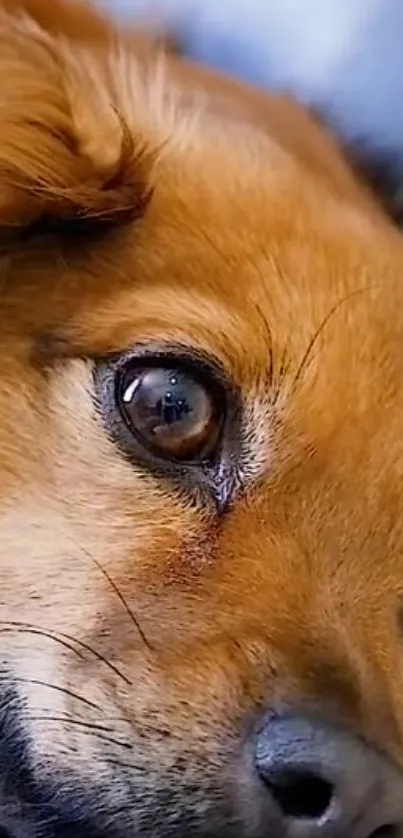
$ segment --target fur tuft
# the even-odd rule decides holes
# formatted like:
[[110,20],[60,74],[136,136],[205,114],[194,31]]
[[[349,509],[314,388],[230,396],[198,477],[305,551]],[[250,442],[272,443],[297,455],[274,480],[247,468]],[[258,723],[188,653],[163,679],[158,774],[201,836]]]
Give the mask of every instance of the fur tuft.
[[[67,35],[47,30],[23,11],[12,16],[4,7],[0,15],[0,74],[3,79],[13,79],[11,84],[3,88],[0,99],[0,116],[2,127],[2,141],[0,151],[0,225],[4,228],[28,226],[43,217],[56,220],[97,219],[108,222],[126,215],[140,215],[148,197],[148,174],[154,155],[145,147],[143,139],[137,140],[116,108],[111,91],[108,87],[107,64],[91,43],[76,42],[73,50]],[[109,55],[117,48],[115,34],[110,40]]]

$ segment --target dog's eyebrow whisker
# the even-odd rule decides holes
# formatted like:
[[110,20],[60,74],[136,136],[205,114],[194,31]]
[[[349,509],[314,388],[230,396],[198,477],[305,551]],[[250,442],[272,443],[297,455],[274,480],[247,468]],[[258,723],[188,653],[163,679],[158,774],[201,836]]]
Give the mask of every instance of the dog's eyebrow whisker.
[[112,744],[127,750],[133,750],[133,744],[127,741],[118,739],[105,735],[108,733],[115,733],[114,729],[111,727],[100,725],[71,717],[63,715],[49,715],[45,713],[41,714],[24,714],[24,720],[30,722],[44,722],[65,724],[82,728],[83,730],[105,742]]
[[150,651],[154,653],[155,649],[149,641],[138,619],[130,607],[124,595],[108,572],[96,558],[85,548],[79,544],[79,548],[84,555],[94,564],[107,581],[110,587],[121,603],[126,612],[141,638],[144,644]]
[[0,676],[0,683],[11,684],[29,684],[39,686],[56,691],[62,694],[80,702],[88,707],[99,711],[104,714],[105,712],[100,705],[69,689],[56,684],[51,684],[45,681],[21,676],[16,676]]
[[275,358],[274,357],[273,337],[269,322],[261,306],[257,301],[253,305],[254,312],[260,323],[267,347],[267,368],[266,373],[270,390],[273,386]]
[[[101,653],[88,644],[70,635],[63,632],[53,632],[52,630],[33,624],[16,621],[7,621],[0,624],[0,633],[12,632],[12,631],[37,635],[51,639],[59,643],[85,661],[85,656],[79,649],[89,652],[92,656],[104,664],[128,686],[133,686],[132,681],[113,663]],[[74,648],[76,644],[80,649]]]
[[275,406],[281,394],[282,385],[285,380],[290,367],[290,360],[288,357],[288,347],[286,343],[279,357],[275,356],[273,336],[270,324],[263,311],[259,303],[254,303],[254,310],[262,325],[262,329],[267,345],[267,380],[270,392],[270,406]]
[[290,368],[291,364],[290,358],[288,356],[288,348],[286,344],[282,353],[277,366],[273,365],[272,382],[272,389],[270,403],[272,406],[276,406],[281,396],[283,386]]
[[374,290],[375,285],[356,289],[342,297],[335,303],[316,329],[307,345],[292,381],[291,385],[291,389],[295,391],[295,388],[301,378],[303,373],[309,365],[313,356],[312,354],[317,345],[318,340],[331,319],[346,302],[359,295]]

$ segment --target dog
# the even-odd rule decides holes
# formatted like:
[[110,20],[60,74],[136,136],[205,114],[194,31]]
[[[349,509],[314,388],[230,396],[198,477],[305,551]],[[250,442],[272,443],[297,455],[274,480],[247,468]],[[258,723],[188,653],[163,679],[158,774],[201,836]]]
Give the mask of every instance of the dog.
[[403,281],[403,237],[349,167],[332,137],[301,107],[187,63],[159,40],[115,26],[88,6],[63,0],[0,0],[1,133],[0,137],[1,359],[0,386],[0,835],[4,838],[342,838],[399,838],[403,833]]

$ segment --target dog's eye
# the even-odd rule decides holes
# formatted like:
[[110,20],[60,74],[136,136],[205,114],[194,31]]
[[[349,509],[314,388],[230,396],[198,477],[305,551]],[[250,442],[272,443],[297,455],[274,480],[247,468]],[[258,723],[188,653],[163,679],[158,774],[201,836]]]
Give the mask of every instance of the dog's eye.
[[217,443],[220,430],[222,409],[213,386],[209,387],[209,382],[195,376],[187,370],[179,368],[150,366],[125,370],[121,371],[117,393],[118,408],[130,429],[140,442],[144,444],[160,457],[183,461],[196,461],[207,457],[213,450]]

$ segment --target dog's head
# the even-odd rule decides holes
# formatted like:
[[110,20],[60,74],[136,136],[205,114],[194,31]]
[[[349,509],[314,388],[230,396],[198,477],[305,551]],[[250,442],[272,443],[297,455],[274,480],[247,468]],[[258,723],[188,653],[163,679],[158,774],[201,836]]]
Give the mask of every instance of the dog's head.
[[0,17],[0,283],[1,287],[0,460],[0,830],[1,836],[244,836],[398,836],[403,820],[403,480],[403,241],[353,180],[330,139],[292,103],[274,100],[188,67],[129,33],[115,32],[86,9],[28,2],[3,2]]

